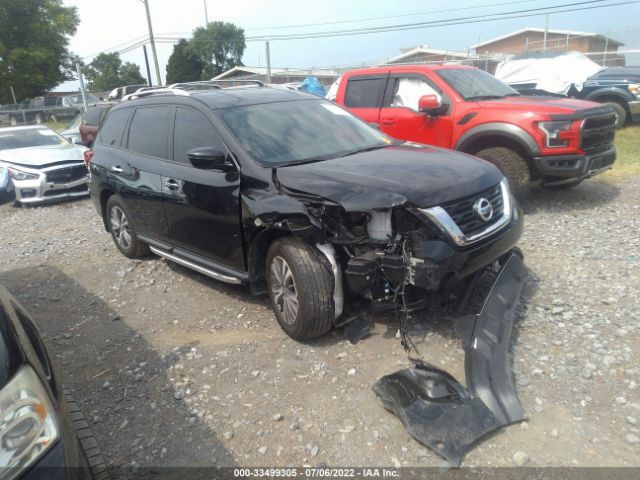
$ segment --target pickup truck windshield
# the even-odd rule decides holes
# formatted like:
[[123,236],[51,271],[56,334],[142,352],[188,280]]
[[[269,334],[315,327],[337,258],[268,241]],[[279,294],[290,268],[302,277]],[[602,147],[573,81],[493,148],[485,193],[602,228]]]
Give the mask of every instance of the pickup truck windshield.
[[36,129],[0,130],[0,150],[5,150],[32,147],[60,145],[68,143],[68,141],[49,128],[38,128]]
[[353,116],[341,108],[326,100],[304,100],[252,105],[240,107],[233,107],[222,110],[222,119],[250,155],[259,163],[266,166],[274,167],[325,160],[345,156],[363,151],[386,147],[392,143],[388,137]]
[[437,74],[455,90],[466,100],[498,99],[510,96],[519,96],[518,92],[501,81],[488,73],[478,69],[444,69],[437,70]]

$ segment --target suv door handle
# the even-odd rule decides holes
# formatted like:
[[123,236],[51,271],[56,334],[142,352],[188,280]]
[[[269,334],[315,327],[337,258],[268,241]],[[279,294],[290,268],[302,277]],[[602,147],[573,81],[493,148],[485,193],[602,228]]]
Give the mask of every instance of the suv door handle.
[[164,181],[164,186],[171,190],[178,190],[182,187],[181,186],[180,182],[174,179],[168,179]]
[[396,121],[393,119],[382,119],[381,122],[382,124],[387,126],[391,126],[396,124]]
[[118,173],[123,173],[124,171],[124,169],[122,167],[118,166],[112,166],[111,169],[113,172]]

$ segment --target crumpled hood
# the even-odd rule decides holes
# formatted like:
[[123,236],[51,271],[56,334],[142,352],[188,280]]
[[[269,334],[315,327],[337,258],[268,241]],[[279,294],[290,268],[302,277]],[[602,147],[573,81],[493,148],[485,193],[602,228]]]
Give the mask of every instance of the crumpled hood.
[[308,164],[278,168],[277,175],[280,184],[287,189],[324,198],[340,204],[348,211],[391,208],[408,202],[417,207],[428,207],[452,201],[487,189],[497,184],[503,177],[497,168],[485,161],[462,153],[418,144],[406,143],[401,145]]
[[47,165],[67,161],[83,161],[83,152],[87,149],[85,147],[68,143],[50,146],[30,147],[7,150],[0,150],[0,163],[2,162],[31,167],[43,167]]
[[503,109],[511,112],[516,111],[537,114],[547,117],[550,114],[572,114],[576,112],[590,110],[596,108],[600,108],[604,105],[589,101],[567,98],[548,96],[519,96],[517,97],[507,97],[502,99],[479,101],[475,103],[479,109],[487,109],[493,111]]

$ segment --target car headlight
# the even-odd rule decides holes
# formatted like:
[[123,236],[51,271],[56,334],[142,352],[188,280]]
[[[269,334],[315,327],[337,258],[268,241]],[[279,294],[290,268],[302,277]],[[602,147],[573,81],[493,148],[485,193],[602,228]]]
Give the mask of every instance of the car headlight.
[[565,147],[569,145],[569,140],[571,136],[571,127],[572,123],[569,121],[552,121],[548,122],[540,122],[538,125],[541,130],[546,134],[546,146],[550,148]]
[[16,472],[29,466],[47,451],[59,438],[59,433],[53,406],[45,388],[36,374],[31,367],[24,365],[0,392],[0,479],[11,478]]
[[25,172],[13,168],[9,168],[9,172],[12,179],[20,181],[27,180],[34,180],[39,178],[39,175]]

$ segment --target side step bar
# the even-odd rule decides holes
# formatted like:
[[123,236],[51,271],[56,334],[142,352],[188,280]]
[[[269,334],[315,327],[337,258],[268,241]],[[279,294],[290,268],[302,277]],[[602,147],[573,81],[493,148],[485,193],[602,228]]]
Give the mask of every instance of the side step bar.
[[186,267],[208,276],[222,282],[232,284],[241,284],[242,280],[239,278],[217,272],[217,271],[207,268],[188,260],[150,245],[149,247],[152,252],[157,255],[172,261]]

